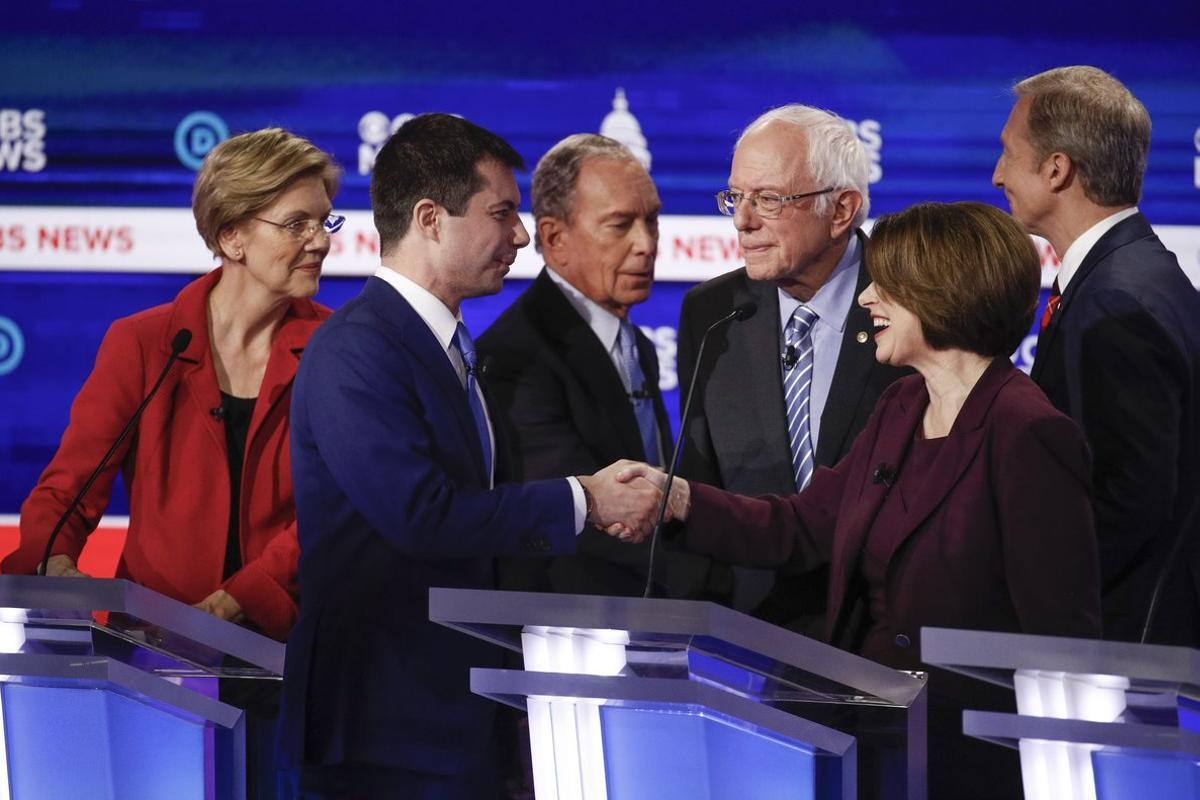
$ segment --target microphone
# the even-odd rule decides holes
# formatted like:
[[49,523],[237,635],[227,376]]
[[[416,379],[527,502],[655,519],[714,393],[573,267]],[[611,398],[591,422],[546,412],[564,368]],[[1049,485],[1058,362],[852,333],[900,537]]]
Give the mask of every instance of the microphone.
[[872,474],[872,483],[877,485],[882,483],[887,489],[891,488],[896,479],[896,469],[886,464],[882,463],[877,466]]
[[487,373],[491,365],[492,360],[490,356],[485,355],[477,358],[475,366],[465,366],[466,373],[470,375],[475,375],[477,379],[484,377]]
[[781,357],[781,363],[785,369],[790,370],[795,367],[798,362],[798,354],[795,345],[788,345]]
[[757,310],[757,304],[753,302],[745,302],[737,306],[728,314],[710,325],[702,336],[697,352],[695,365],[688,388],[680,422],[680,428],[675,441],[651,539],[646,583],[642,597],[648,598],[652,589],[657,544],[666,511],[671,488],[677,468],[683,439],[690,412],[693,396],[698,380],[705,347],[709,337],[715,330],[735,321],[744,321],[754,316]]
[[156,394],[172,366],[192,340],[192,332],[185,328],[179,330],[172,339],[170,355],[152,388],[134,412],[115,440],[57,522],[51,533],[44,550],[42,560],[37,569],[37,574],[45,575],[53,544],[67,521],[106,466],[120,445],[132,431],[150,401]]

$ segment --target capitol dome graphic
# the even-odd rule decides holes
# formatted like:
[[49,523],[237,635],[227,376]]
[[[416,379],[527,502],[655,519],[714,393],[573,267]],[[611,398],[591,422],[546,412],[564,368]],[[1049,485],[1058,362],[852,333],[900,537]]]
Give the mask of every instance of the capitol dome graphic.
[[629,110],[629,105],[623,88],[617,88],[612,103],[612,109],[604,118],[601,124],[599,133],[619,142],[631,151],[640,163],[649,171],[651,166],[652,157],[647,147],[647,141],[641,130],[641,126],[637,119]]

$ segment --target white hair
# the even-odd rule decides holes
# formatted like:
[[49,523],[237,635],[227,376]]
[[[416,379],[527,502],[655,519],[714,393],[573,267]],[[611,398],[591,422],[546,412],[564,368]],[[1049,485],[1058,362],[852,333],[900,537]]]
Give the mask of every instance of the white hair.
[[[858,192],[863,200],[852,224],[856,227],[862,226],[870,211],[869,184],[869,159],[866,151],[850,124],[846,120],[831,112],[800,104],[790,104],[767,111],[748,125],[739,136],[735,148],[749,135],[774,122],[784,122],[801,128],[806,135],[808,147],[807,166],[814,183],[813,189],[831,187],[841,190],[850,189]],[[812,209],[819,214],[827,213],[832,203],[832,195],[821,195],[816,198]]]

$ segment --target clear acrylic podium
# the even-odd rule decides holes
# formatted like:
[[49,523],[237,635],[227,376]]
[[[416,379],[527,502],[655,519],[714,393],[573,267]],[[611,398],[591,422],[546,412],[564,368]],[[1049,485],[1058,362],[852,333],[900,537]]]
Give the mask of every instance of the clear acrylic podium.
[[279,679],[283,668],[284,645],[124,580],[0,575],[0,771],[0,798],[77,798],[125,800],[245,798],[245,727],[243,711],[218,700],[218,680],[223,677]]
[[430,590],[430,619],[521,654],[525,670],[471,669],[471,689],[475,693],[528,712],[536,794],[539,800],[657,800],[907,798],[925,798],[926,676],[896,671],[709,602],[445,589]]
[[1018,714],[964,711],[964,734],[1019,749],[1025,800],[1114,800],[1128,798],[1179,800],[1200,798],[1200,651],[1179,647],[931,628],[922,630],[922,658],[926,662],[1014,690]]

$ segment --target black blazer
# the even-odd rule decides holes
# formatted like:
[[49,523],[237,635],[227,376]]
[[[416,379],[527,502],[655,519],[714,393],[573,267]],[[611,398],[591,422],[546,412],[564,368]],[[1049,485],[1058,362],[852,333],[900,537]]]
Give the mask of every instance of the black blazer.
[[1105,637],[1124,640],[1136,640],[1160,571],[1174,538],[1184,536],[1184,549],[1171,568],[1151,641],[1200,646],[1200,557],[1196,517],[1200,496],[1200,299],[1172,253],[1163,246],[1142,214],[1136,214],[1108,231],[1089,252],[1065,290],[1059,310],[1040,338],[1031,375],[1058,409],[1074,418],[1082,427],[1093,452],[1096,526],[1099,539]]
[[[754,317],[716,331],[708,341],[685,438],[679,473],[687,478],[741,494],[792,494],[796,490],[788,440],[779,356],[780,321],[777,288],[772,282],[750,280],[743,268],[705,282],[688,292],[683,302],[679,327],[679,377],[684,392],[696,368],[696,352],[705,329],[743,302],[752,301],[759,307]],[[819,466],[832,466],[847,453],[887,386],[910,371],[877,363],[870,314],[855,302],[851,303],[835,372],[822,417],[815,458]],[[823,568],[812,574],[798,577],[781,575],[773,592],[754,613],[764,619],[817,636],[825,605],[828,572]],[[860,260],[855,297],[871,282]],[[860,254],[865,258],[868,239],[859,231]]]
[[[590,474],[622,458],[644,461],[646,457],[635,415],[619,375],[602,343],[544,270],[478,340],[477,349],[488,365],[482,379],[494,424],[502,428],[507,451],[496,480],[513,481]],[[590,528],[579,536],[577,554],[553,559],[509,559],[501,562],[501,587],[515,590],[640,596],[644,585],[650,544],[631,546]],[[676,597],[696,597],[707,575],[708,559],[660,549],[656,576],[664,593]],[[670,424],[658,386],[658,360],[654,345],[638,330],[639,361],[655,406],[662,459],[670,458],[672,443]]]

